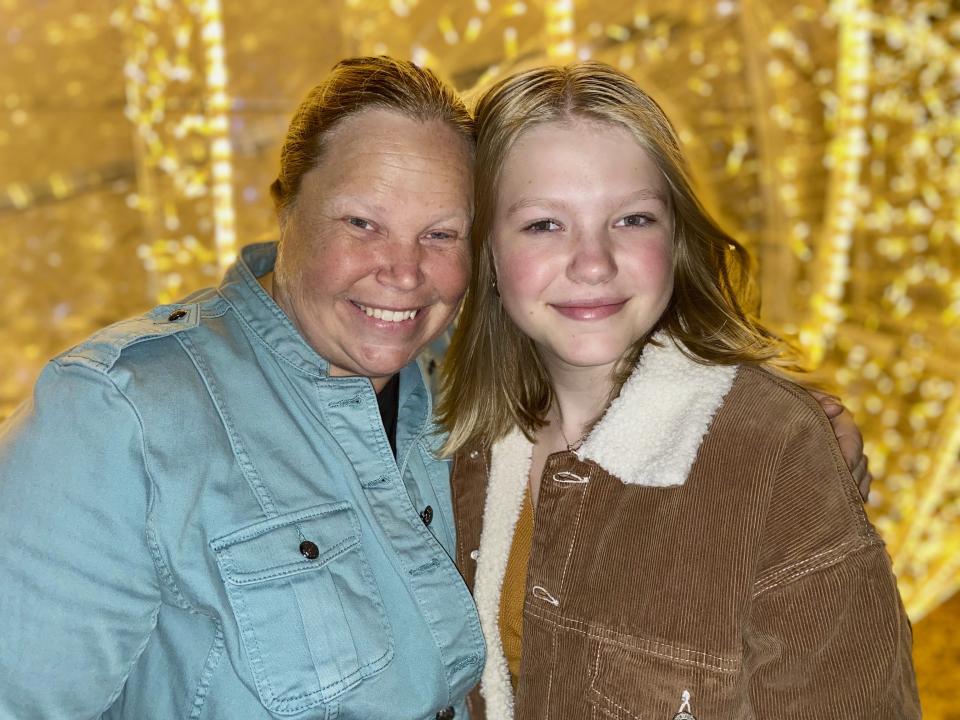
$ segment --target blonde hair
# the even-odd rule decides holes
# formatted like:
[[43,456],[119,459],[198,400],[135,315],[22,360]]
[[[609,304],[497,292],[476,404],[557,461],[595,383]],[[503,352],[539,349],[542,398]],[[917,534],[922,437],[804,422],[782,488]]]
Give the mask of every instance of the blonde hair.
[[293,116],[281,151],[279,175],[269,188],[278,213],[293,203],[298,195],[303,176],[319,164],[326,138],[345,119],[364,110],[376,108],[390,110],[420,121],[438,120],[447,124],[473,148],[475,131],[472,117],[464,102],[452,88],[437,77],[431,70],[422,68],[411,62],[381,56],[346,59],[336,64],[327,77],[310,91]]
[[444,362],[437,416],[450,434],[443,451],[449,455],[470,442],[489,445],[517,426],[532,441],[554,399],[550,380],[533,342],[506,315],[497,295],[491,245],[501,168],[512,146],[525,131],[542,124],[581,118],[620,126],[629,130],[663,175],[674,221],[673,254],[674,291],[660,321],[648,336],[639,339],[622,360],[614,378],[613,396],[621,389],[654,331],[664,330],[693,361],[712,364],[780,362],[783,344],[745,311],[742,299],[751,297],[748,252],[717,225],[696,196],[677,134],[663,110],[629,76],[599,62],[584,62],[561,67],[541,67],[503,79],[480,96],[475,113],[478,134],[475,170],[476,209],[472,233],[473,270],[460,317]]

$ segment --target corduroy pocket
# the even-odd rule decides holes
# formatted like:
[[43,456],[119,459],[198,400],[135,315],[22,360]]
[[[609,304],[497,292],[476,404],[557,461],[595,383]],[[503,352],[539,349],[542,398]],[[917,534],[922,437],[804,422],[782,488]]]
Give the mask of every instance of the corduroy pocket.
[[[637,639],[636,644],[608,639],[594,640],[594,658],[591,664],[590,698],[592,716],[597,719],[636,720],[659,720],[673,718],[682,704],[685,691],[691,695],[693,707],[702,711],[727,706],[736,690],[736,684],[740,675],[738,662],[690,650],[681,649],[655,642]],[[700,719],[729,716],[699,712],[692,713]]]

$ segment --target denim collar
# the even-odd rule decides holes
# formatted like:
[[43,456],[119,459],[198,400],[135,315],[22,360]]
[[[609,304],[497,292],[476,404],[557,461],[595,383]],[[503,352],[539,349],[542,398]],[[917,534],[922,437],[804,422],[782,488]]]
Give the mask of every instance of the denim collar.
[[277,242],[267,242],[248,245],[242,248],[238,259],[227,271],[218,291],[237,311],[243,321],[280,358],[297,369],[312,375],[323,377],[327,376],[329,365],[306,341],[284,312],[258,282],[257,278],[273,270],[277,255]]
[[[287,316],[256,279],[273,270],[277,255],[277,241],[249,244],[242,248],[236,261],[227,271],[219,289],[220,294],[234,307],[245,324],[281,359],[298,370],[320,378],[328,378],[329,363],[309,345]],[[414,360],[400,371],[400,409],[413,395],[425,409],[428,418],[432,411],[432,399],[426,389],[426,381],[418,364]]]

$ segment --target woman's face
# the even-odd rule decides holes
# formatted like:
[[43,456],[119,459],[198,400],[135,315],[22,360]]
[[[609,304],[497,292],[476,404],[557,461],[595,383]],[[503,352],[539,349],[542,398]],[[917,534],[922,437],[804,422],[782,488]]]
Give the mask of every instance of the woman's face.
[[281,218],[283,250],[279,303],[314,349],[330,362],[330,375],[360,375],[382,380],[397,372],[447,327],[465,290],[469,269],[468,231],[472,215],[471,155],[465,141],[440,121],[420,122],[387,110],[375,109],[348,118],[327,136],[320,164],[304,176],[296,201]]
[[516,325],[535,342],[548,368],[613,367],[628,349],[654,327],[667,305],[673,289],[672,260],[673,221],[663,177],[634,137],[620,125],[578,120],[537,125],[520,136],[505,159],[499,187],[492,246],[502,304]]

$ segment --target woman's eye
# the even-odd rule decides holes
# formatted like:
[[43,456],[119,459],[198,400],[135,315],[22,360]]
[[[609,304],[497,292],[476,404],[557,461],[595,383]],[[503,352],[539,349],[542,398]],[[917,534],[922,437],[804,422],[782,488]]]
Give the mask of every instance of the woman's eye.
[[647,213],[636,213],[626,216],[619,221],[618,221],[615,226],[620,227],[643,227],[655,222],[655,218],[651,215]]
[[538,233],[551,232],[562,229],[561,228],[560,224],[553,220],[546,219],[534,222],[526,226],[524,230],[528,232]]
[[425,237],[430,241],[441,242],[456,239],[457,236],[455,232],[443,230],[434,230],[427,233]]
[[365,230],[369,230],[373,229],[373,225],[369,221],[359,217],[348,217],[347,222],[351,225],[359,229]]

